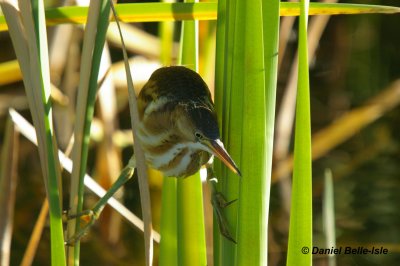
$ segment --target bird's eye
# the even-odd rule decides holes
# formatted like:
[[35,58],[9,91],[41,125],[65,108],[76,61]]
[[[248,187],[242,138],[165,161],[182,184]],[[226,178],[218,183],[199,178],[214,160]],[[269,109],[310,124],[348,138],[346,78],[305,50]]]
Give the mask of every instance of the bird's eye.
[[202,134],[199,132],[195,132],[195,136],[198,140],[202,140],[204,138]]

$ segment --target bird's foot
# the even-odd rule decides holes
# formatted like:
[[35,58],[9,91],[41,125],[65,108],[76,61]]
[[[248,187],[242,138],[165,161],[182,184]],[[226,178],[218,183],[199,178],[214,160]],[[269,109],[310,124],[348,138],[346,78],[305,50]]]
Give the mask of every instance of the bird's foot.
[[237,199],[231,200],[232,201],[227,201],[222,193],[218,192],[214,193],[213,193],[211,201],[214,210],[217,218],[219,229],[221,234],[230,241],[236,244],[237,243],[233,237],[229,229],[228,223],[224,215],[223,210],[225,208],[229,206],[233,203],[237,201]]
[[89,209],[91,210],[86,210],[81,212],[77,214],[68,214],[67,217],[68,220],[75,219],[79,218],[79,221],[83,221],[84,222],[84,226],[77,232],[71,237],[69,238],[65,241],[65,245],[70,246],[74,246],[76,242],[77,242],[88,232],[90,228],[95,222],[98,219],[99,213],[94,211],[94,210]]
[[92,209],[81,212],[77,214],[68,215],[68,219],[74,219],[79,218],[79,221],[82,221],[86,224],[82,228],[71,237],[70,236],[64,244],[72,246],[84,236],[95,222],[98,218],[100,214],[110,198],[133,176],[136,163],[135,158],[133,155],[128,164],[121,172],[118,178],[108,191],[100,199]]

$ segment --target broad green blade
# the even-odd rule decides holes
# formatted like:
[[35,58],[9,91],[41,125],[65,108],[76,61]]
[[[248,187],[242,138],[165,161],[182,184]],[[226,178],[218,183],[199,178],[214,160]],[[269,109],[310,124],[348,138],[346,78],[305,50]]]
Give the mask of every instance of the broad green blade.
[[236,237],[237,246],[220,236],[221,242],[217,244],[218,250],[213,251],[219,255],[215,265],[267,265],[267,236],[270,182],[271,176],[273,132],[274,128],[276,83],[277,77],[277,56],[279,17],[279,1],[255,1],[221,1],[219,9],[225,24],[218,23],[216,77],[216,103],[219,117],[222,118],[222,139],[226,145],[229,152],[243,173],[241,179],[219,165],[217,172],[221,190],[228,201],[238,198],[238,202],[224,210],[233,236]]

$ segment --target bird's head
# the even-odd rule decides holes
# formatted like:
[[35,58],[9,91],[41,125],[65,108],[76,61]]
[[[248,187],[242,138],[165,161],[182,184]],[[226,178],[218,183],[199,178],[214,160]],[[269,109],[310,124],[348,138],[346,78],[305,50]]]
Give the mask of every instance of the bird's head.
[[180,130],[186,137],[190,141],[197,144],[197,147],[202,150],[214,155],[220,159],[230,170],[236,174],[241,175],[240,171],[231,157],[226,150],[220,138],[218,125],[216,116],[212,105],[199,102],[192,105],[183,107],[186,109],[185,114],[177,125]]

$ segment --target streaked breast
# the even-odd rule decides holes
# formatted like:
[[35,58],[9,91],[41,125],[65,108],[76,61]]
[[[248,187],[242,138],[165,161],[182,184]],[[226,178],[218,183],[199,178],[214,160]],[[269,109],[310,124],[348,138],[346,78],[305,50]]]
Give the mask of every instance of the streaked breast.
[[142,125],[139,128],[138,136],[141,142],[147,162],[151,167],[160,171],[166,176],[186,177],[195,173],[199,170],[201,166],[208,162],[211,156],[209,153],[201,149],[201,144],[192,142],[181,142],[179,138],[170,131],[165,131],[157,135],[149,133]]

